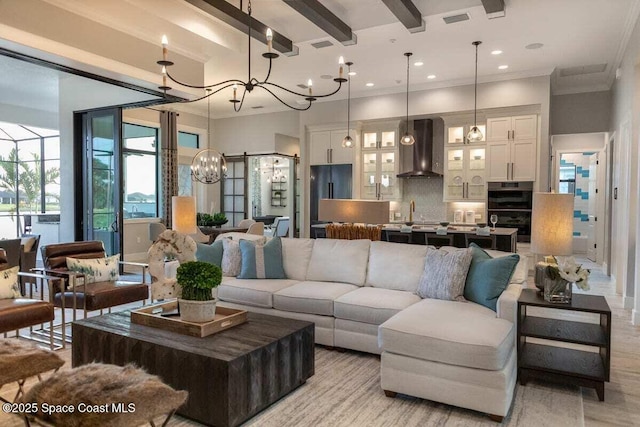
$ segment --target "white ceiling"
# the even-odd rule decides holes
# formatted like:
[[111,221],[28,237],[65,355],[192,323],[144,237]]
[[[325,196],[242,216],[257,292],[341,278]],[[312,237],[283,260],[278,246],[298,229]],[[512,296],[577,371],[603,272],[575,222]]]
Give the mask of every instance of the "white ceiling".
[[[488,20],[480,0],[413,0],[422,13],[426,24],[425,32],[410,34],[380,0],[319,0],[352,28],[357,36],[357,45],[343,46],[280,0],[252,0],[253,16],[291,39],[299,49],[299,55],[290,57],[282,56],[274,61],[271,81],[298,91],[296,85],[314,79],[314,93],[328,92],[336,84],[319,76],[337,74],[337,60],[340,55],[353,62],[357,74],[352,80],[352,97],[359,97],[404,91],[406,82],[406,60],[402,53],[413,51],[412,63],[419,60],[425,62],[422,67],[411,67],[410,90],[416,90],[473,83],[474,41],[481,40],[478,69],[480,82],[539,75],[552,75],[553,93],[558,94],[610,89],[624,47],[640,11],[639,0],[506,0],[506,17]],[[242,34],[182,0],[112,0],[108,2],[75,0],[44,0],[75,13],[150,42],[158,41],[163,32],[169,36],[171,51],[205,63],[205,83],[211,83],[230,78],[247,78],[247,39]],[[257,89],[248,96],[243,110],[251,113],[284,109],[269,95]],[[215,117],[234,116],[229,101],[231,89],[212,97],[212,112]],[[255,77],[262,80],[268,62],[260,56],[267,48],[261,43],[253,41],[252,69]],[[563,77],[557,70],[606,63],[605,71],[593,74]],[[458,13],[468,13],[471,20],[447,25],[441,18]],[[334,46],[316,50],[310,43],[328,39]],[[543,43],[543,48],[535,50],[524,49],[530,43]],[[199,113],[206,112],[206,102],[199,102],[195,107]],[[329,99],[347,98],[345,89]],[[497,56],[489,54],[494,49],[501,49],[504,54]],[[171,70],[180,77],[180,63]],[[284,96],[287,101],[294,102],[300,97]],[[502,64],[510,65],[506,71],[497,69]],[[434,74],[438,77],[429,81],[428,74]],[[264,106],[265,110],[251,110],[257,106]],[[228,0],[237,6],[240,0]],[[371,81],[375,86],[365,87]]]

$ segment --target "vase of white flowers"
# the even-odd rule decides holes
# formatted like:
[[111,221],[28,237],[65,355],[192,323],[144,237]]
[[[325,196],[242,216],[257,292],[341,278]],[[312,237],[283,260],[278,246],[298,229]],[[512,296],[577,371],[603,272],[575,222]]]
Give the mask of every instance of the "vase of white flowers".
[[582,290],[589,290],[588,280],[590,271],[577,264],[573,257],[562,258],[558,257],[555,264],[549,264],[546,268],[542,280],[544,284],[544,299],[549,302],[556,303],[571,303],[572,295],[572,287],[574,283]]

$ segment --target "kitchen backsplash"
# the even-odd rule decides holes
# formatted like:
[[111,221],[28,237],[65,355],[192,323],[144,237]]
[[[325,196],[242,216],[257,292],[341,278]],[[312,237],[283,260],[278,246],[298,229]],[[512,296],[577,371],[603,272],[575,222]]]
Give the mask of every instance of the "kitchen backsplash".
[[415,211],[413,217],[414,221],[441,221],[445,219],[447,214],[447,205],[443,201],[443,178],[436,177],[426,178],[406,179],[404,182],[403,199],[401,204],[396,203],[392,204],[391,210],[401,211],[401,219],[409,218],[409,205],[412,199],[415,201]]

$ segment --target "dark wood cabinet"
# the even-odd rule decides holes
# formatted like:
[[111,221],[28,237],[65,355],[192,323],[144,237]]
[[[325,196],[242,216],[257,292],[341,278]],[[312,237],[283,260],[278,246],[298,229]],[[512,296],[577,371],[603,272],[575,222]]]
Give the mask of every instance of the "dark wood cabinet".
[[[517,347],[518,355],[518,378],[522,386],[531,378],[555,381],[595,388],[600,400],[604,401],[604,382],[609,381],[611,352],[611,311],[604,297],[590,295],[574,294],[570,304],[549,303],[534,289],[524,289],[518,301]],[[528,315],[527,307],[540,307],[557,310],[592,313],[595,321],[599,316],[599,323],[591,323],[575,320],[564,320]],[[582,345],[584,349],[569,348],[553,345],[553,341]],[[530,342],[526,338],[534,338],[536,342]]]

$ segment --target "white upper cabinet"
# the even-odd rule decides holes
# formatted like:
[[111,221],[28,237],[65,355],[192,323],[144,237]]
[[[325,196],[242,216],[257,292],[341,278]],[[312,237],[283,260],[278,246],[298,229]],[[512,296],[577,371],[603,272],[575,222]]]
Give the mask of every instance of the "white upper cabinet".
[[[351,148],[346,148],[342,147],[342,141],[347,134],[347,129],[342,130],[331,130],[313,131],[309,133],[310,137],[310,165],[338,164],[353,164],[355,160],[355,146]],[[354,146],[358,140],[357,131],[352,129],[349,133],[354,140]]]
[[488,182],[517,181],[535,181],[536,177],[537,139],[537,115],[528,115],[487,119],[487,157],[488,161],[486,178]]

